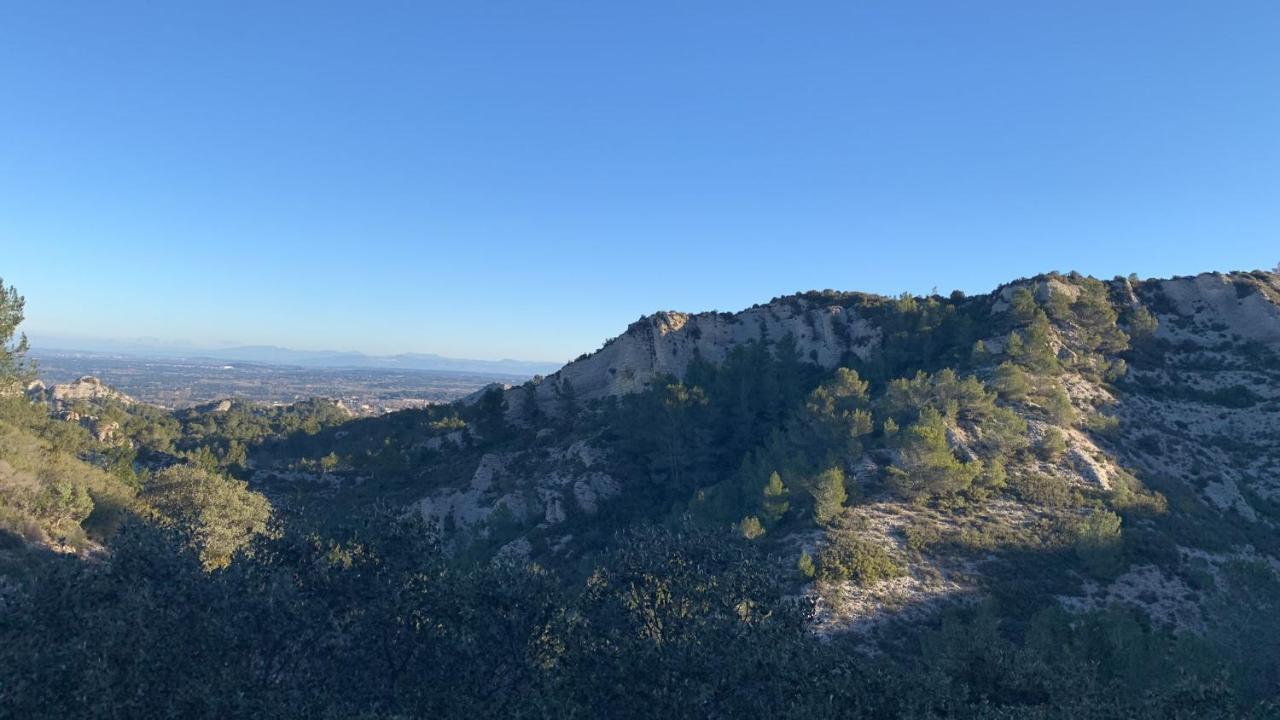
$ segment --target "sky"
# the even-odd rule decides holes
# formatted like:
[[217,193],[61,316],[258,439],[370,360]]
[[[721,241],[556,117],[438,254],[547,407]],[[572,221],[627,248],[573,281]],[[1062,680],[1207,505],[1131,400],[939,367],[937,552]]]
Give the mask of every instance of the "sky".
[[1147,277],[1273,267],[1280,252],[1280,2],[1264,1],[894,2],[610,2],[517,0],[452,2],[0,2],[0,276],[27,297],[26,331],[35,338],[144,338],[197,345],[268,344],[298,348],[562,361],[594,349],[641,315],[664,309],[732,311],[796,291],[830,288],[886,293],[985,292],[1008,280],[1050,270]]

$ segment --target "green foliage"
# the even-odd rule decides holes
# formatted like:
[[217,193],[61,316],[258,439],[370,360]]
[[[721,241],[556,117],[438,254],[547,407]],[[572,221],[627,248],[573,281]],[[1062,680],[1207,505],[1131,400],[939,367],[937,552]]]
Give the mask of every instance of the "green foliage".
[[132,440],[144,454],[154,456],[179,456],[208,469],[220,472],[243,469],[251,455],[290,456],[306,455],[311,448],[319,446],[318,433],[349,421],[350,415],[329,400],[313,399],[286,406],[265,406],[233,401],[228,410],[190,409],[171,414],[141,404],[124,407],[107,405],[101,412],[120,423],[123,436]]
[[[1006,352],[1010,358],[1035,374],[1048,376],[1060,374],[1062,369],[1052,342],[1051,326],[1047,316],[1043,311],[1037,311],[1029,325],[1011,337]],[[1012,337],[1017,337],[1018,341],[1014,342]]]
[[1062,426],[1068,426],[1074,424],[1076,417],[1076,412],[1064,387],[1060,383],[1056,383],[1047,390],[1041,399],[1046,416],[1056,424]]
[[775,470],[770,476],[768,481],[763,490],[763,500],[762,507],[767,522],[771,524],[776,523],[784,517],[790,508],[789,491],[783,483],[779,474]]
[[33,508],[35,516],[40,520],[54,527],[68,524],[78,525],[88,518],[93,509],[93,502],[86,487],[68,480],[60,480],[47,485],[36,499]]
[[1120,419],[1116,416],[1107,414],[1100,412],[1095,412],[1088,415],[1085,419],[1084,423],[1086,428],[1095,433],[1106,436],[1112,436],[1117,433],[1120,425]]
[[856,371],[843,367],[837,369],[832,378],[818,386],[809,396],[803,409],[789,426],[783,438],[792,454],[798,454],[803,465],[796,471],[809,472],[824,465],[848,465],[860,457],[863,451],[862,439],[873,431],[873,421],[869,409],[868,383],[862,380]]
[[327,474],[334,471],[340,462],[339,458],[336,453],[331,452],[319,458],[319,464],[323,473]]
[[266,498],[248,489],[246,483],[221,476],[207,469],[188,465],[175,465],[160,471],[148,482],[143,498],[170,523],[186,536],[190,544],[198,553],[205,568],[210,570],[226,567],[236,553],[249,545],[256,537],[267,533],[272,510]]
[[[1213,614],[1218,645],[1172,634],[1122,612],[1069,614],[1050,608],[1014,623],[989,603],[942,612],[935,622],[901,627],[893,650],[868,657],[852,639],[815,640],[808,626],[812,605],[796,598],[753,543],[686,529],[639,528],[618,537],[583,579],[563,583],[543,568],[506,563],[452,564],[435,538],[412,522],[373,516],[338,539],[303,531],[262,539],[251,557],[210,575],[183,539],[140,523],[128,524],[100,563],[61,558],[39,566],[31,595],[9,608],[0,623],[0,707],[15,717],[358,717],[382,720],[413,717],[593,717],[605,706],[627,717],[792,717],[905,718],[958,717],[1222,718],[1265,717],[1280,663],[1259,638],[1275,637],[1275,575],[1268,570],[1227,568],[1226,583],[1248,601]],[[873,546],[852,532],[833,541],[826,575],[870,584],[900,571]]]
[[482,394],[477,406],[477,426],[481,434],[485,437],[492,440],[501,438],[505,436],[508,428],[505,416],[506,407],[505,396],[501,388],[491,387]]
[[947,441],[947,427],[941,413],[931,407],[925,407],[920,413],[919,419],[896,437],[894,443],[899,456],[889,470],[891,485],[900,496],[912,500],[924,500],[966,490],[982,470],[982,462],[978,460],[963,462],[956,458]]
[[862,374],[873,381],[882,382],[917,370],[932,371],[949,366],[960,366],[972,357],[972,348],[981,337],[980,328],[987,318],[981,303],[971,302],[960,296],[944,299],[936,296],[917,298],[906,294],[894,300],[878,300],[858,309],[873,320],[882,330],[882,344],[871,360],[857,365]]
[[1082,499],[1079,492],[1059,477],[1032,472],[1024,472],[1009,477],[1009,485],[1021,499],[1032,504],[1053,508],[1071,507],[1081,505]]
[[1125,317],[1125,323],[1131,336],[1135,340],[1144,342],[1153,338],[1158,328],[1159,322],[1155,315],[1145,306],[1138,305],[1130,310]]
[[1025,399],[1032,389],[1029,377],[1023,368],[1006,360],[997,367],[991,384],[1001,399],[1011,402],[1019,402]]
[[1010,302],[1010,310],[1016,322],[1021,325],[1030,324],[1034,319],[1039,308],[1033,293],[1030,289],[1024,286],[1016,288],[1012,294]]
[[[106,449],[77,424],[52,421],[37,408],[3,399],[0,411],[0,575],[9,567],[15,534],[42,540],[110,539],[110,550],[91,560],[42,559],[17,594],[0,585],[0,715],[23,717],[595,717],[604,708],[635,717],[1227,717],[1264,716],[1280,682],[1280,656],[1258,638],[1276,637],[1278,585],[1271,568],[1229,564],[1195,589],[1211,596],[1205,635],[1175,635],[1120,611],[1072,614],[1040,609],[1077,590],[1081,571],[1105,581],[1131,562],[1176,568],[1179,545],[1273,548],[1265,527],[1223,523],[1190,488],[1153,476],[1171,503],[1121,470],[1108,494],[1034,472],[1022,412],[1064,427],[1076,422],[1061,367],[1090,380],[1119,378],[1125,341],[1102,284],[1072,275],[1080,293],[1013,291],[1003,358],[979,342],[993,331],[981,298],[831,296],[882,329],[883,346],[830,372],[800,360],[791,337],[746,343],[716,366],[694,357],[684,378],[656,378],[651,391],[584,404],[562,383],[551,420],[517,393],[514,411],[536,429],[507,424],[504,395],[489,392],[474,406],[432,408],[354,422],[323,401],[270,409],[238,403],[225,413],[102,407],[139,447]],[[522,527],[505,504],[485,529],[494,545],[526,533],[542,566],[468,550],[444,552],[439,537],[401,516],[402,504],[469,475],[481,453],[524,449],[533,474],[549,448],[533,440],[537,426],[556,423],[555,444],[587,438],[610,449],[605,469],[628,489],[591,518],[573,517],[554,532],[575,535],[573,552],[558,555],[542,528]],[[863,494],[880,504],[885,489],[865,466],[889,464],[888,488],[931,507],[912,509],[888,501],[874,511],[910,513],[901,527],[912,559],[943,553],[976,560],[974,578],[994,603],[943,611],[926,622],[892,624],[874,659],[860,653],[866,638],[813,640],[810,603],[797,596],[796,582],[873,584],[906,572],[891,543],[853,522]],[[289,526],[275,526],[270,503],[227,474],[304,463],[327,474],[350,468],[373,480],[350,491],[385,501],[394,510],[346,524],[349,506],[336,501],[324,520],[287,505]],[[788,572],[799,522],[821,524],[815,557],[803,551]],[[1052,427],[1035,451],[1053,461],[1064,451],[1062,431]],[[1244,386],[1219,398],[1243,409],[1262,401]],[[465,429],[458,447],[428,448],[422,440]],[[1093,413],[1084,424],[1120,443],[1125,435]],[[1141,345],[1141,313],[1132,310],[1122,323]],[[150,512],[132,496],[140,474]],[[1146,363],[1136,347],[1125,359]]]
[[1109,577],[1119,572],[1123,567],[1122,549],[1121,518],[1113,512],[1102,510],[1093,510],[1084,517],[1076,528],[1075,552],[1090,572],[1098,577]]
[[1164,515],[1168,510],[1168,504],[1166,498],[1162,495],[1145,487],[1133,474],[1119,467],[1112,475],[1111,479],[1112,489],[1111,506],[1118,510],[1130,512],[1140,512],[1150,515]]
[[975,431],[975,444],[991,455],[1001,456],[1020,449],[1026,444],[1026,424],[1014,411],[997,405],[997,395],[989,390],[974,376],[959,377],[953,369],[945,368],[934,374],[918,373],[912,378],[902,378],[892,381],[879,404],[881,411],[890,415],[886,423],[886,437],[895,434],[899,425],[918,421],[926,409],[941,415],[943,422],[948,425],[964,424]]
[[816,523],[823,525],[833,521],[842,513],[847,496],[844,472],[838,467],[831,467],[819,474],[813,481],[811,491],[813,498],[813,518]]
[[1061,459],[1067,449],[1067,443],[1064,434],[1056,428],[1051,427],[1046,429],[1036,449],[1038,455],[1043,459],[1050,462],[1056,462]]
[[816,568],[813,558],[807,550],[803,550],[797,561],[797,569],[802,577],[809,579],[815,578]]
[[892,438],[896,436],[900,429],[899,424],[891,417],[885,419],[882,425],[882,433],[885,438]]
[[[674,503],[685,504],[699,492],[708,499],[698,509],[718,522],[735,522],[746,514],[768,515],[762,490],[775,470],[790,478],[808,475],[827,456],[856,450],[857,423],[866,422],[858,412],[858,383],[856,376],[829,384],[823,391],[815,394],[821,370],[799,360],[793,340],[789,335],[772,344],[752,343],[734,348],[719,366],[693,359],[682,383],[671,379],[655,381],[653,389],[605,404],[599,421],[614,449],[614,471],[637,490],[627,495],[625,511],[651,520],[666,514]],[[843,445],[832,444],[844,437]]]
[[133,504],[134,488],[117,477],[82,461],[50,440],[0,420],[0,531],[8,530],[32,542],[69,544],[78,547],[87,539],[101,541],[111,532],[122,514]]
[[998,493],[1006,488],[1008,476],[1005,459],[999,457],[994,457],[985,463],[982,471],[975,481],[972,490],[980,500],[994,493]]
[[865,538],[858,529],[839,528],[828,534],[828,543],[819,550],[816,562],[816,579],[826,582],[840,582],[852,580],[864,586],[902,575],[906,570],[888,551],[878,544]]
[[1081,341],[1091,351],[1107,354],[1112,354],[1128,349],[1130,337],[1117,326],[1118,316],[1109,299],[1106,285],[1100,281],[1092,278],[1082,277],[1075,279],[1079,292],[1071,307],[1075,321],[1080,329]]
[[30,378],[31,373],[25,357],[28,347],[25,335],[18,335],[17,329],[24,319],[25,300],[12,285],[6,286],[0,277],[0,392],[9,392],[11,388]]

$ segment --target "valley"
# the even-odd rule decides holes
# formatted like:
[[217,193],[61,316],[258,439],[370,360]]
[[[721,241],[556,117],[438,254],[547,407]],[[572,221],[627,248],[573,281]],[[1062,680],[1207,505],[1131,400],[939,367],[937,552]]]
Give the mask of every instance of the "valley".
[[519,384],[529,378],[517,375],[453,371],[357,367],[311,367],[230,361],[213,358],[158,358],[37,348],[32,354],[38,368],[38,377],[47,384],[67,383],[84,376],[92,376],[142,402],[176,410],[230,398],[269,405],[288,404],[315,397],[340,401],[358,415],[373,415],[457,400],[490,384]]

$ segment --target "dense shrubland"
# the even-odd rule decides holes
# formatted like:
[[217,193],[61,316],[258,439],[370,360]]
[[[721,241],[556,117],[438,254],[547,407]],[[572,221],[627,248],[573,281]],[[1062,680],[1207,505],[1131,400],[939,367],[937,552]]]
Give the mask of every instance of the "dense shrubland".
[[[259,539],[251,556],[211,573],[181,539],[145,523],[130,523],[118,534],[112,555],[98,564],[58,558],[41,566],[31,595],[0,617],[1,706],[10,717],[594,717],[602,714],[630,717],[859,717],[1230,718],[1267,715],[1255,701],[1275,678],[1275,666],[1236,666],[1232,647],[1173,635],[1123,611],[1075,615],[1047,607],[1016,624],[992,603],[945,612],[932,624],[900,628],[897,647],[874,657],[857,649],[851,637],[818,643],[807,630],[809,603],[793,597],[758,547],[731,536],[693,529],[638,527],[617,538],[584,579],[566,582],[539,566],[483,563],[459,566],[443,554],[429,531],[393,518],[373,516],[357,527]],[[1275,577],[1242,567],[1230,587],[1247,592],[1274,593]],[[1274,630],[1274,614],[1223,617],[1232,634]],[[843,551],[825,572],[880,573],[879,563]]]

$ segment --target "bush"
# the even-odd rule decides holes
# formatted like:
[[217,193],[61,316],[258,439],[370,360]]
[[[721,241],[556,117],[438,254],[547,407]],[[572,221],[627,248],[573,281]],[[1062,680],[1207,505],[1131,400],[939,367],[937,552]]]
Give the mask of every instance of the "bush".
[[919,420],[900,434],[895,443],[899,450],[897,462],[889,469],[891,484],[898,494],[909,500],[921,500],[966,490],[982,470],[981,460],[962,462],[955,457],[947,441],[947,427],[940,413],[930,407],[925,407],[921,412]]
[[819,551],[816,572],[817,579],[829,582],[839,582],[853,580],[863,586],[902,575],[905,570],[886,549],[860,536],[853,530],[843,529],[829,533],[828,544]]
[[1076,417],[1075,410],[1065,389],[1060,384],[1056,384],[1045,395],[1043,399],[1043,405],[1048,418],[1056,424],[1063,426],[1068,426],[1074,424]]
[[267,533],[272,509],[265,496],[249,490],[246,483],[189,465],[176,465],[158,472],[146,489],[144,497],[163,518],[186,535],[191,546],[198,551],[202,562],[207,570],[226,567],[235,553],[243,548],[256,537]]
[[815,480],[811,491],[814,499],[813,517],[816,523],[824,525],[834,520],[842,512],[847,495],[845,488],[845,477],[843,471],[838,467],[832,467],[821,473]]
[[1036,448],[1037,454],[1043,459],[1049,462],[1056,462],[1061,459],[1068,448],[1064,434],[1056,428],[1048,428]]
[[765,535],[765,529],[760,520],[754,516],[749,516],[744,518],[740,522],[738,527],[739,531],[744,538],[748,540],[753,540]]
[[1079,492],[1070,486],[1066,481],[1056,477],[1035,473],[1022,473],[1010,478],[1009,485],[1018,496],[1025,501],[1044,506],[1058,508],[1078,505],[1082,500]]
[[1123,568],[1122,555],[1122,547],[1121,518],[1113,512],[1102,510],[1093,510],[1076,526],[1075,553],[1083,562],[1091,574],[1101,577],[1113,576]]
[[811,579],[815,576],[816,570],[814,560],[807,550],[802,552],[797,562],[797,569],[803,577]]
[[1024,400],[1031,390],[1031,384],[1028,374],[1019,366],[1006,360],[996,368],[992,383],[994,388],[1001,398],[1007,401],[1016,402]]
[[1120,420],[1117,416],[1109,415],[1100,412],[1096,412],[1087,416],[1085,422],[1085,426],[1090,430],[1101,435],[1113,435],[1118,429],[1120,424]]
[[787,513],[790,507],[790,503],[788,499],[789,491],[782,482],[780,475],[775,471],[771,475],[762,492],[763,496],[762,508],[766,519],[769,523],[776,523]]

